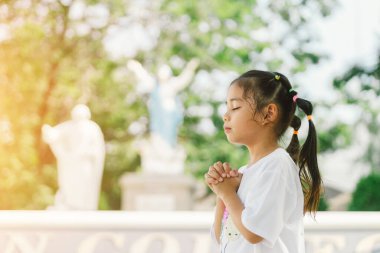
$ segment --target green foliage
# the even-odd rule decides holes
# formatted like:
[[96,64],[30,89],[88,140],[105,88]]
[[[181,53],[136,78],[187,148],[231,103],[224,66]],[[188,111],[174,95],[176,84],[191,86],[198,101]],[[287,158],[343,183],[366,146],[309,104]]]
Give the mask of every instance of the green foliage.
[[[146,97],[137,96],[135,81],[125,69],[126,58],[114,60],[105,52],[103,42],[109,27],[118,24],[119,18],[129,15],[128,10],[132,3],[121,0],[84,0],[85,8],[99,4],[108,10],[107,22],[101,27],[91,25],[86,15],[77,19],[71,19],[69,14],[74,1],[44,1],[30,0],[30,6],[23,7],[16,1],[1,1],[0,6],[4,20],[10,31],[9,38],[0,42],[0,152],[0,209],[43,209],[52,203],[56,188],[55,160],[48,147],[41,140],[41,126],[46,123],[53,125],[68,119],[71,108],[77,103],[87,103],[92,110],[92,119],[99,124],[104,134],[107,145],[107,151],[100,203],[100,209],[120,209],[120,193],[119,180],[122,173],[139,170],[140,158],[133,144],[136,137],[127,131],[131,124],[147,116]],[[272,18],[283,21],[284,31],[260,40],[257,33],[270,33],[272,19],[264,18],[255,1],[212,0],[208,1],[172,1],[164,0],[161,5],[153,4],[146,10],[151,14],[138,21],[146,27],[159,23],[160,34],[155,48],[148,52],[140,51],[135,58],[153,73],[160,64],[169,62],[174,55],[185,62],[194,57],[200,58],[202,71],[224,70],[240,72],[259,66],[266,66],[268,70],[291,69],[292,73],[304,71],[308,65],[318,63],[321,55],[305,50],[314,34],[307,34],[308,11],[325,15],[335,1],[304,1],[296,5],[292,1],[270,2],[259,8],[272,13]],[[184,145],[188,154],[186,166],[189,172],[200,178],[210,165],[218,160],[230,162],[235,169],[248,162],[248,155],[243,147],[236,147],[228,143],[222,130],[223,123],[218,110],[222,101],[214,101],[212,94],[208,97],[202,97],[189,87],[182,93],[185,109],[195,105],[209,104],[214,108],[210,118],[217,131],[211,134],[198,133],[197,127],[203,118],[187,114],[179,133],[179,142]],[[289,53],[284,57],[281,49],[284,44],[293,44],[295,40],[297,45],[288,49]],[[175,74],[181,72],[183,67],[171,64]],[[79,30],[83,25],[88,27],[87,33]],[[226,86],[214,83],[215,90]],[[329,145],[327,136],[324,145]],[[272,57],[261,57],[269,53]],[[146,136],[146,131],[138,137]]]
[[347,126],[354,132],[359,129],[366,131],[366,133],[361,133],[360,139],[362,135],[368,135],[370,140],[367,146],[362,148],[367,150],[361,160],[370,165],[373,171],[380,172],[380,156],[378,155],[380,151],[380,136],[379,123],[380,107],[378,101],[380,94],[380,53],[378,59],[378,60],[374,66],[370,67],[354,66],[345,72],[342,76],[335,79],[333,84],[334,88],[340,92],[342,96],[342,103],[353,107],[359,110],[358,118],[351,126]]
[[[55,159],[47,146],[41,141],[41,126],[45,123],[54,125],[69,118],[69,112],[76,103],[89,103],[92,110],[93,118],[99,122],[107,139],[126,136],[126,126],[142,114],[143,110],[138,101],[131,106],[131,110],[126,110],[125,95],[132,88],[123,82],[114,80],[113,73],[120,65],[110,63],[104,51],[102,41],[106,31],[103,27],[91,27],[88,34],[75,33],[78,23],[86,23],[85,18],[78,20],[71,20],[68,14],[72,4],[65,5],[58,1],[29,1],[32,6],[26,7],[11,1],[7,3],[0,2],[0,9],[9,11],[2,13],[10,34],[8,38],[0,42],[0,86],[2,90],[0,94],[0,161],[0,174],[4,175],[0,180],[0,209],[43,209],[52,203],[57,186],[50,182],[56,182],[55,167]],[[133,170],[127,166],[136,166],[132,163],[137,155],[133,152],[128,152],[128,163],[119,158],[122,148],[126,146],[125,138],[121,138],[122,145],[114,144],[111,155],[107,157],[107,163],[124,170]],[[108,200],[107,206],[113,209],[118,207],[117,194]],[[116,186],[118,181],[111,177],[107,177],[103,184]],[[117,158],[122,164],[113,163],[114,153],[118,153]],[[110,22],[119,15],[111,12],[109,18]],[[110,1],[106,4],[120,4],[122,1]],[[107,166],[105,174],[113,169]],[[91,1],[92,5],[102,1]],[[46,16],[42,11],[46,9]],[[110,194],[116,190],[109,190]]]
[[[288,47],[289,54],[287,60],[293,58],[295,63],[293,66],[288,66],[294,73],[304,71],[306,65],[318,63],[320,59],[320,54],[309,51],[304,48],[314,36],[311,32],[305,36],[298,32],[307,26],[307,14],[311,8],[320,9],[323,16],[325,9],[330,10],[336,1],[316,1],[312,4],[306,1],[295,4],[290,1],[286,1],[279,3],[263,3],[258,7],[256,1],[235,1],[223,0],[221,1],[164,1],[160,9],[168,24],[177,24],[170,26],[166,26],[161,35],[163,40],[159,41],[157,46],[164,57],[169,57],[175,54],[184,59],[195,57],[202,59],[201,69],[219,68],[238,71],[254,68],[258,65],[266,65],[270,71],[280,70],[285,60],[276,55],[270,59],[264,59],[258,54],[264,51],[270,51],[274,47],[280,47],[290,42],[298,41],[297,47]],[[257,39],[256,32],[271,29],[272,19],[283,23],[285,28],[277,33],[273,40],[265,40]],[[271,11],[272,18],[265,17],[260,10]],[[183,19],[187,20],[182,28],[178,28]],[[178,35],[187,38],[178,40]],[[289,36],[286,31],[291,32],[293,36]],[[319,13],[314,11],[314,15]]]
[[320,200],[318,207],[318,211],[327,211],[329,207],[327,202],[325,198],[323,197],[321,197]]
[[376,173],[372,173],[367,176],[360,179],[352,195],[352,199],[348,209],[350,211],[380,211],[380,193],[379,189],[380,181],[380,174]]
[[106,153],[105,168],[102,185],[102,192],[100,196],[100,209],[120,209],[121,199],[121,191],[119,181],[122,174],[126,172],[136,171],[140,166],[140,161],[136,150],[133,146],[134,136],[127,131],[129,125],[133,122],[137,120],[143,115],[147,115],[147,109],[143,100],[134,96],[128,96],[128,93],[133,93],[133,88],[130,83],[118,80],[115,76],[115,72],[120,71],[120,66],[114,62],[108,61],[104,59],[99,59],[94,64],[97,69],[102,69],[103,71],[101,76],[93,81],[91,88],[92,93],[88,103],[93,113],[93,120],[99,124],[103,132],[106,142]]
[[347,124],[339,123],[330,128],[321,132],[318,134],[319,152],[323,152],[337,150],[348,146],[352,143],[351,136],[351,129]]

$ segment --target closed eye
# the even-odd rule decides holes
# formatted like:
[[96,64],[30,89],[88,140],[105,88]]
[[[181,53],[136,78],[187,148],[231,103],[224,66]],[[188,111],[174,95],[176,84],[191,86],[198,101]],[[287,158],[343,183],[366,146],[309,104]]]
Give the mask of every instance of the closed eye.
[[242,107],[235,107],[237,108],[232,108],[232,110],[236,110]]

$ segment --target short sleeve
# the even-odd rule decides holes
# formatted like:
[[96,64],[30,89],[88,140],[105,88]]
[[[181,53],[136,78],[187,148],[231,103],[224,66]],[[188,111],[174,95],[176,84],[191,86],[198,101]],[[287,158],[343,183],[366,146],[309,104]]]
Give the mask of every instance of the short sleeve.
[[254,179],[251,187],[244,201],[244,209],[241,217],[243,225],[252,232],[264,238],[263,243],[270,247],[273,247],[280,234],[283,229],[287,215],[286,213],[290,212],[289,207],[286,208],[288,191],[287,187],[289,179],[286,164],[277,163],[275,166],[265,168],[258,178]]
[[218,241],[215,234],[215,230],[214,228],[215,224],[213,224],[210,230],[210,234],[212,242],[214,245],[215,247],[215,245],[219,245]]

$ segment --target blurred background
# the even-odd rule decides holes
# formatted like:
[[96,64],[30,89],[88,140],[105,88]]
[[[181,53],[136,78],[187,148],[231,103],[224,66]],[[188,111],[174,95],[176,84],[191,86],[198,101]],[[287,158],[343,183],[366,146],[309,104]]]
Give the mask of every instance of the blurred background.
[[[242,1],[224,0],[191,1],[173,0],[0,0],[0,253],[67,252],[89,253],[120,252],[209,253],[213,247],[209,233],[213,218],[214,197],[203,183],[203,175],[215,161],[227,161],[236,169],[248,162],[248,154],[244,147],[230,145],[225,137],[222,120],[227,89],[232,80],[249,68],[281,72],[288,77],[300,96],[314,102],[313,118],[318,132],[319,167],[322,173],[325,189],[316,218],[305,216],[305,239],[307,253],[371,253],[380,252],[380,172],[380,0],[246,0]],[[302,144],[307,132],[307,121],[304,117],[299,136]],[[288,131],[280,141],[286,148],[292,133]],[[47,209],[67,210],[62,212],[41,211]],[[168,103],[171,110],[164,110]]]
[[[380,117],[380,2],[375,0],[313,0],[250,1],[212,0],[206,1],[128,0],[1,0],[0,5],[0,210],[42,210],[52,204],[57,187],[57,170],[56,159],[48,145],[43,142],[41,129],[44,124],[56,125],[70,118],[70,112],[77,103],[86,104],[91,110],[92,120],[99,125],[104,135],[106,152],[99,204],[99,210],[120,210],[122,194],[120,179],[123,173],[141,171],[141,157],[134,143],[149,136],[149,120],[147,88],[127,66],[129,60],[137,60],[149,73],[156,73],[161,65],[167,64],[175,75],[179,75],[190,60],[196,58],[200,63],[190,83],[179,95],[184,107],[184,118],[178,132],[178,143],[183,146],[187,154],[184,173],[202,182],[202,176],[211,164],[218,160],[230,162],[235,169],[245,164],[248,158],[244,148],[229,144],[224,135],[221,116],[225,108],[224,103],[228,85],[238,74],[250,69],[258,69],[281,72],[287,75],[301,96],[312,101],[315,108],[314,117],[318,132],[320,167],[323,175],[326,192],[320,210],[380,210],[380,135],[379,131]],[[210,193],[204,190],[195,201],[206,201]],[[304,139],[307,128],[305,120],[299,136]],[[291,136],[289,132],[282,141],[285,147]],[[205,210],[213,204],[209,204],[198,208]]]

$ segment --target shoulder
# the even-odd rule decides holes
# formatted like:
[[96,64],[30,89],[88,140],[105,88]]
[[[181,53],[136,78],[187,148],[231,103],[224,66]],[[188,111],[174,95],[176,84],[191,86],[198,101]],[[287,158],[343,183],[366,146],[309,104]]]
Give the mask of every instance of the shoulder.
[[255,178],[255,182],[259,178],[274,175],[281,176],[281,177],[285,176],[289,176],[293,177],[297,174],[298,168],[286,150],[282,148],[278,148],[255,164],[251,166],[247,167],[247,165],[243,166],[239,168],[239,172],[244,174],[245,178]]
[[297,198],[297,193],[300,188],[300,182],[298,173],[299,169],[285,149],[278,149],[271,158],[267,160],[267,163],[263,169],[261,180],[268,182],[271,182],[279,187],[284,187],[284,188],[288,194],[288,198]]
[[262,167],[262,172],[264,173],[279,174],[284,176],[286,175],[290,175],[295,174],[293,173],[297,171],[297,166],[287,152],[287,151],[282,148],[279,148],[276,150],[263,162]]

